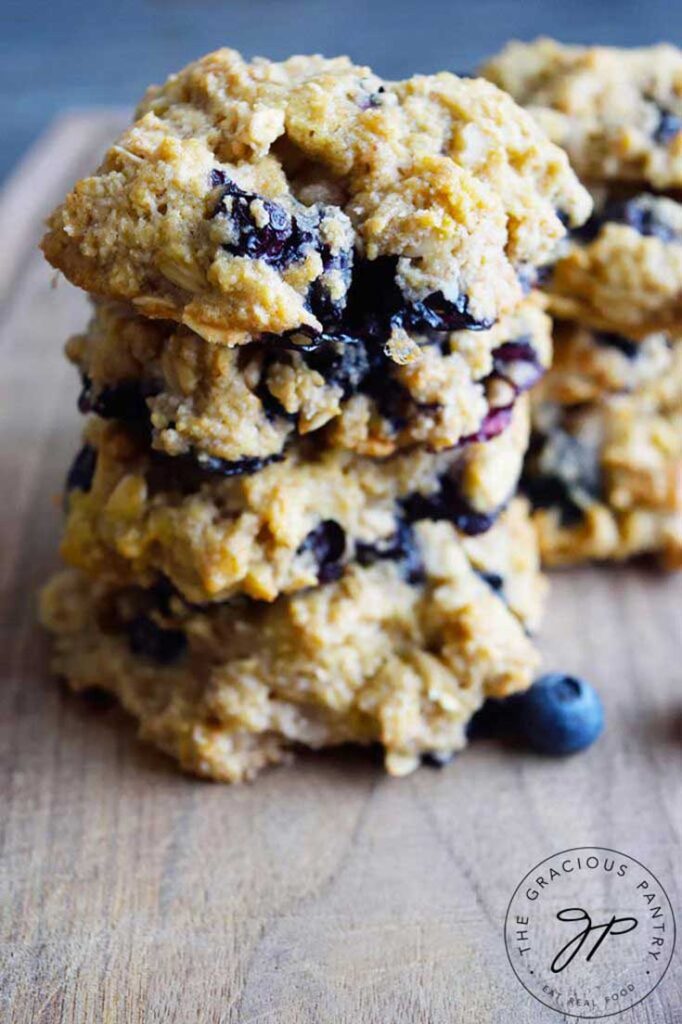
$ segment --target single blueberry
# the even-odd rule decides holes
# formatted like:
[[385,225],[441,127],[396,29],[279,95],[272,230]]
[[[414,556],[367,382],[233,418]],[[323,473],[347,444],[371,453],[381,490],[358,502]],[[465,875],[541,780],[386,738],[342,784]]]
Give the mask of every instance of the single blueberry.
[[342,576],[343,568],[342,560],[346,550],[346,535],[342,527],[334,520],[324,520],[307,535],[298,549],[299,553],[311,552],[315,558],[318,566],[318,578],[321,583],[331,582]]
[[492,439],[500,434],[509,427],[512,418],[513,410],[513,406],[509,405],[496,408],[491,408],[484,418],[477,432],[462,439],[462,443],[478,443],[485,442]]
[[538,361],[537,354],[529,336],[523,336],[505,343],[493,351],[493,372],[491,376],[506,381],[514,390],[516,395],[526,391],[535,386],[544,374],[544,369]]
[[664,146],[668,145],[682,130],[682,118],[663,108],[659,107],[659,118],[658,123],[652,135],[653,140],[658,144]]
[[139,615],[128,624],[128,641],[131,652],[136,655],[146,657],[162,665],[168,665],[177,660],[185,651],[187,644],[187,638],[183,631],[175,629],[164,629],[146,615]]
[[395,533],[386,538],[373,543],[357,542],[355,556],[359,564],[363,566],[369,566],[380,560],[388,560],[398,562],[403,576],[408,583],[415,584],[423,582],[425,575],[424,568],[412,526],[408,523],[401,521]]
[[641,352],[641,345],[636,341],[614,332],[594,332],[594,338],[599,346],[614,348],[627,358],[634,361]]
[[574,753],[587,747],[597,739],[604,727],[604,714],[602,702],[594,688],[580,678],[554,673],[540,677],[527,691],[510,698],[518,735],[527,742],[531,748],[543,753],[559,756]]
[[150,411],[146,400],[158,393],[159,387],[147,381],[131,380],[122,381],[115,385],[108,385],[96,391],[88,375],[83,375],[81,392],[78,401],[79,411],[84,414],[92,412],[105,419],[116,419],[131,423],[148,423],[150,416]]
[[496,573],[481,571],[477,573],[483,581],[496,593],[501,594],[504,587],[504,580],[502,576]]
[[86,492],[90,490],[97,462],[97,451],[91,444],[85,444],[75,457],[67,474],[66,483],[66,491],[79,490]]

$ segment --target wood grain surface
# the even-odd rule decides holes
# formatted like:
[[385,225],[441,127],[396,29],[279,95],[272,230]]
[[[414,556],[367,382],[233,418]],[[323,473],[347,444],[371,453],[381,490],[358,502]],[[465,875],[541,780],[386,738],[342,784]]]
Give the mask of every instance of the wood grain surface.
[[[78,435],[77,380],[60,353],[66,336],[85,322],[86,300],[62,281],[56,288],[35,246],[44,214],[95,158],[120,121],[117,113],[65,117],[43,138],[5,190],[0,206],[0,287],[3,301],[0,339],[2,622],[2,842],[0,858],[0,1021],[13,1024],[179,1022],[183,1024],[412,1024],[535,1024],[563,1019],[527,995],[509,968],[502,936],[505,910],[517,883],[532,866],[556,851],[579,845],[609,846],[638,858],[663,881],[674,907],[679,908],[682,818],[682,580],[635,568],[565,573],[556,577],[542,642],[548,667],[581,673],[599,687],[605,702],[609,726],[600,743],[580,757],[557,762],[478,742],[445,771],[422,770],[403,781],[386,778],[370,754],[343,751],[299,758],[293,766],[267,772],[255,785],[230,788],[181,777],[165,758],[137,742],[133,725],[121,712],[68,695],[48,676],[48,645],[35,622],[35,591],[56,564],[60,487]],[[679,949],[664,980],[647,1000],[621,1018],[629,1024],[678,1024],[682,1019],[682,976]]]

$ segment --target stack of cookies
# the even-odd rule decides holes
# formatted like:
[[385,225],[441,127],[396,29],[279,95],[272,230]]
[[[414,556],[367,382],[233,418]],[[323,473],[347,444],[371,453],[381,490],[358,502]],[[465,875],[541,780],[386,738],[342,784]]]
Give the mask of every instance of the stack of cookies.
[[390,772],[403,775],[427,756],[442,763],[464,744],[467,721],[486,698],[524,689],[531,683],[538,657],[529,636],[537,621],[544,588],[526,502],[514,498],[530,433],[526,394],[550,363],[551,326],[529,286],[567,231],[589,217],[590,201],[564,155],[511,99],[491,84],[443,74],[390,84],[343,58],[299,57],[277,64],[222,50],[198,61],[147,94],[132,125],[109,150],[96,174],[81,181],[51,217],[43,248],[49,261],[94,298],[92,322],[66,348],[82,379],[80,408],[87,416],[83,446],[68,473],[63,554],[70,567],[49,582],[42,599],[43,618],[56,637],[55,669],[76,689],[99,687],[113,692],[140,723],[142,734],[196,773],[231,781],[248,778],[298,745],[316,748],[345,742],[380,743]]
[[682,202],[682,51],[667,45],[631,50],[567,46],[544,39],[529,44],[512,43],[484,68],[484,75],[512,94],[566,151],[576,171],[594,194],[595,210],[588,223],[571,231],[560,258],[544,270],[544,284],[554,316],[555,365],[539,392],[534,413],[534,436],[525,477],[527,491],[533,500],[543,557],[551,565],[592,559],[623,559],[642,554],[656,554],[667,568],[682,568]]

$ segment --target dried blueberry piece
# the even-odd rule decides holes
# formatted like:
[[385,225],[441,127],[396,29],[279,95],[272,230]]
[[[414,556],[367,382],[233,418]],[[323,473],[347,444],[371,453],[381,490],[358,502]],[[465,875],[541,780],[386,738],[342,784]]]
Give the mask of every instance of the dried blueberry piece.
[[66,488],[67,494],[75,489],[88,493],[91,487],[95,471],[97,459],[97,451],[91,444],[85,444],[78,453],[72,463],[66,478]]
[[658,105],[659,117],[658,123],[652,135],[653,141],[658,144],[664,146],[668,145],[673,139],[677,137],[682,129],[682,118],[659,106]]
[[614,200],[606,204],[602,210],[597,212],[581,227],[572,232],[572,236],[582,242],[591,242],[596,238],[605,223],[619,223],[630,227],[641,235],[647,237],[655,237],[664,242],[681,242],[680,237],[671,225],[662,220],[658,210],[645,201],[646,197],[640,196],[624,200]]
[[546,435],[536,431],[533,435],[521,483],[521,488],[535,508],[556,508],[560,511],[562,525],[569,527],[577,524],[583,519],[585,499],[599,501],[602,493],[602,475],[597,453],[563,429],[557,428]]
[[228,179],[225,171],[221,169],[216,168],[211,170],[209,177],[211,187],[216,188],[220,186],[225,185]]
[[628,359],[632,360],[636,359],[641,352],[641,347],[639,343],[622,335],[612,332],[594,332],[594,340],[600,345],[613,348],[617,350]]
[[479,535],[492,527],[499,513],[482,513],[475,510],[461,497],[456,481],[445,475],[440,481],[439,490],[427,495],[415,493],[402,500],[402,506],[406,517],[409,522],[424,520],[446,521],[452,523],[459,531],[471,536]]
[[148,658],[162,665],[168,665],[178,660],[185,651],[187,646],[187,639],[185,634],[182,630],[172,629],[164,629],[146,615],[139,615],[127,625],[129,648],[133,654]]
[[501,593],[504,587],[504,580],[502,576],[496,573],[481,571],[477,573],[483,581],[496,593]]
[[436,291],[421,301],[404,303],[403,308],[391,320],[406,329],[418,331],[431,329],[453,331],[463,330],[482,331],[490,329],[495,321],[476,319],[469,311],[469,297],[462,294],[454,301],[445,298],[442,291]]
[[539,509],[555,508],[559,510],[561,525],[566,528],[577,526],[584,518],[584,508],[577,503],[567,483],[556,475],[544,475],[536,476],[524,471],[520,486],[521,490],[529,500],[534,508]]
[[108,385],[95,392],[90,378],[84,375],[82,388],[78,403],[79,411],[85,414],[92,412],[105,419],[117,419],[129,423],[146,423],[150,417],[150,411],[146,400],[158,393],[158,386],[148,381],[126,380],[114,385]]
[[304,361],[309,368],[318,372],[329,385],[339,387],[345,399],[356,393],[370,369],[370,362],[365,345],[358,339],[346,336],[331,339],[325,344],[303,354]]
[[480,443],[488,441],[496,437],[509,427],[513,413],[513,405],[496,408],[491,408],[486,415],[477,432],[464,438],[461,443]]
[[493,373],[498,377],[503,379],[514,388],[517,395],[535,386],[544,374],[544,368],[539,364],[536,352],[529,337],[520,337],[499,347],[492,353],[493,359]]
[[315,558],[318,566],[318,578],[321,583],[330,582],[339,578],[343,571],[342,560],[346,550],[346,534],[342,527],[334,520],[324,520],[308,534],[298,549],[299,553],[311,552]]
[[401,521],[396,532],[388,537],[372,543],[356,542],[356,559],[361,566],[369,566],[380,560],[388,560],[398,562],[404,577],[408,583],[416,584],[424,581],[425,575],[424,567],[422,563],[413,529],[410,524]]
[[247,457],[234,461],[230,461],[200,453],[192,452],[176,456],[170,456],[164,453],[152,451],[150,455],[147,483],[152,493],[172,489],[188,494],[195,491],[213,475],[228,478],[241,475],[250,475],[259,471],[268,465],[282,460],[285,456],[281,453],[265,457]]

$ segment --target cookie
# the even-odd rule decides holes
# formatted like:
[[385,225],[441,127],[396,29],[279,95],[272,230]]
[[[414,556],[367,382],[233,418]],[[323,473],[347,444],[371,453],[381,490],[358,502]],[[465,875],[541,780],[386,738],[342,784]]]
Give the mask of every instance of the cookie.
[[92,420],[86,432],[85,444],[67,477],[67,515],[61,551],[67,562],[110,584],[150,586],[163,575],[192,602],[222,601],[241,593],[264,602],[341,576],[350,561],[396,560],[408,577],[414,569],[413,523],[424,519],[449,520],[466,536],[486,532],[516,490],[529,430],[526,398],[517,404],[508,427],[492,440],[470,444],[435,455],[418,448],[380,461],[301,442],[279,460],[226,473],[189,456],[168,456],[149,449],[147,438],[113,421]]
[[682,568],[682,407],[652,408],[651,402],[634,394],[604,396],[599,402],[577,405],[538,404],[534,411],[534,435],[524,471],[523,487],[535,507],[534,522],[537,527],[543,561],[549,566],[573,564],[589,560],[624,560],[640,555],[656,555],[666,568]]
[[425,754],[444,762],[466,743],[466,724],[486,697],[500,697],[529,686],[537,666],[537,653],[522,623],[505,602],[506,572],[516,575],[537,606],[543,596],[534,537],[523,505],[515,504],[488,536],[508,554],[505,564],[481,561],[482,538],[477,539],[478,564],[447,523],[417,523],[414,530],[423,570],[418,580],[409,581],[392,560],[351,566],[341,579],[293,597],[280,597],[273,605],[243,600],[201,607],[189,605],[174,594],[136,588],[118,590],[68,569],[53,579],[44,590],[40,607],[44,622],[55,635],[54,668],[76,691],[96,687],[112,692],[139,723],[141,736],[174,757],[185,770],[210,778],[235,782],[251,778],[265,766],[284,760],[295,747],[320,748],[344,743],[381,744],[388,772],[400,776],[416,768]]
[[302,348],[254,344],[236,349],[211,345],[186,328],[136,316],[128,305],[99,303],[87,332],[70,339],[66,352],[79,369],[84,380],[80,409],[124,421],[151,424],[153,447],[172,455],[193,453],[233,463],[249,459],[265,459],[281,454],[290,440],[315,433],[318,445],[349,449],[368,456],[385,456],[420,443],[436,451],[450,448],[467,438],[492,434],[517,395],[537,382],[551,360],[551,324],[533,298],[488,331],[431,334],[417,339],[410,362],[398,366],[380,346],[363,339],[327,340]]
[[392,83],[343,58],[297,57],[278,63],[258,59],[248,64],[233,50],[220,50],[192,64],[146,95],[133,125],[110,147],[97,173],[80,181],[50,219],[42,247],[49,261],[77,285],[99,296],[131,302],[141,315],[178,321],[209,341],[232,345],[246,344],[265,333],[289,342],[290,332],[308,334],[373,332],[400,358],[410,331],[484,329],[518,304],[528,268],[549,262],[567,221],[576,226],[589,216],[591,201],[570,168],[566,155],[549,141],[529,115],[492,84],[444,73]]
[[661,330],[682,331],[682,204],[671,198],[647,194],[627,195],[603,191],[595,193],[595,212],[585,226],[572,233],[556,263],[544,271],[543,278],[551,312],[562,318],[575,320],[587,325],[637,338]]
[[550,137],[566,150],[577,173],[588,181],[628,181],[650,185],[659,191],[682,186],[682,52],[671,44],[629,49],[564,45],[544,37],[530,43],[512,42],[484,66],[482,73],[530,111]]

